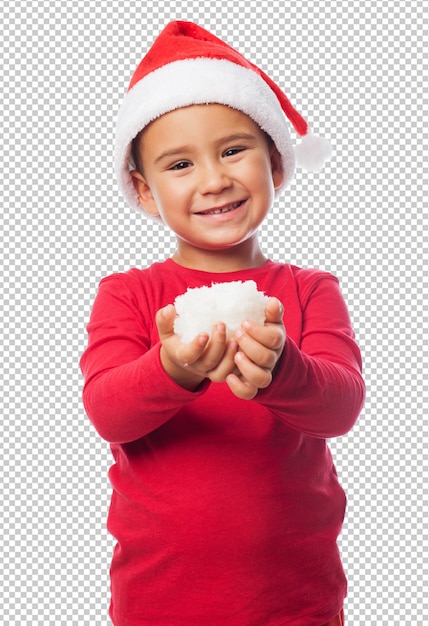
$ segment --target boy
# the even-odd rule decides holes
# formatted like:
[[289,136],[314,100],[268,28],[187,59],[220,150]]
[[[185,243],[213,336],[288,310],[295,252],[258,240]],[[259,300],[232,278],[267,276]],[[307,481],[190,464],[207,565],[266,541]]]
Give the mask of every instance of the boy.
[[[108,474],[114,488],[107,527],[117,540],[111,568],[111,619],[116,626],[315,626],[342,624],[346,582],[336,542],[344,518],[345,501],[325,438],[342,435],[354,425],[364,400],[360,356],[337,280],[331,274],[268,261],[259,247],[257,232],[275,197],[293,177],[296,156],[288,135],[286,117],[308,145],[296,148],[301,162],[318,170],[327,154],[326,145],[309,135],[307,125],[278,87],[263,73],[226,44],[194,24],[176,21],[166,27],[136,70],[119,115],[115,160],[121,187],[129,203],[174,230],[178,247],[172,258],[143,270],[136,269],[102,279],[88,326],[89,344],[81,360],[86,410],[101,436],[110,442],[115,463]],[[250,278],[270,297],[263,326],[246,319],[232,340],[226,341],[225,326],[220,319],[209,336],[203,332],[186,345],[174,333],[174,299],[188,288]]]

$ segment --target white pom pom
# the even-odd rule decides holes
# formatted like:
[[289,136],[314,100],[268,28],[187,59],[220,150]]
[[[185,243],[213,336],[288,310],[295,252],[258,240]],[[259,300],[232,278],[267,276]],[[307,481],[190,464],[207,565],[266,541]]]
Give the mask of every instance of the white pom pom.
[[308,133],[296,147],[295,145],[295,151],[297,166],[305,170],[312,172],[317,172],[322,169],[326,161],[331,158],[332,150],[330,143],[326,139]]

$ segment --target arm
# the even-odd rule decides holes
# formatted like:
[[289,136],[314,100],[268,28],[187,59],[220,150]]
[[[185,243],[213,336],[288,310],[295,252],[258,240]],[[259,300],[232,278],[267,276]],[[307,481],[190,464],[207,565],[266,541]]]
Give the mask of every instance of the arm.
[[161,343],[157,340],[151,346],[151,338],[153,323],[149,309],[142,311],[132,288],[123,277],[114,276],[102,281],[94,303],[88,328],[88,346],[80,362],[85,381],[83,392],[83,400],[86,411],[96,429],[103,438],[111,442],[122,443],[138,439],[166,422],[188,403],[192,402],[207,390],[210,381],[204,381],[193,391],[185,388],[173,380],[164,370],[160,357]]
[[[303,316],[301,341],[299,346],[292,338],[287,337],[284,346],[273,371],[271,384],[259,389],[255,400],[270,410],[279,418],[295,429],[316,437],[326,438],[342,435],[352,428],[363,405],[365,394],[365,389],[361,374],[361,359],[359,350],[355,342],[346,305],[339,289],[338,282],[333,276],[324,274],[316,280],[308,281],[304,280],[301,286],[300,298]],[[251,345],[249,335],[260,333],[260,329],[249,328],[239,340],[239,344],[244,353],[243,364],[251,372],[246,353],[246,341]],[[237,364],[244,373],[243,365]]]

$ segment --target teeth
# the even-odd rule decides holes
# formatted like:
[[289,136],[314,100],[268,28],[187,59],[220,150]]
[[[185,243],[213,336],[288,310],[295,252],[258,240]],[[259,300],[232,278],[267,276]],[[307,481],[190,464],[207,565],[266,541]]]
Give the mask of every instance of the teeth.
[[206,212],[206,214],[216,214],[225,213],[235,209],[241,204],[240,202],[236,202],[226,207],[218,209],[211,210]]

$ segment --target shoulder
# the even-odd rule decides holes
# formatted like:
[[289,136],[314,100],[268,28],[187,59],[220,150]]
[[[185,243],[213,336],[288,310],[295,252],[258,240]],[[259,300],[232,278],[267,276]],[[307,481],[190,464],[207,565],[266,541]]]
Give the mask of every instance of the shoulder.
[[338,284],[339,282],[337,277],[333,274],[327,271],[311,268],[303,268],[295,266],[290,266],[295,278],[296,283],[302,288],[308,288],[312,286],[315,286],[321,282],[327,281]]
[[108,312],[110,316],[115,311],[122,311],[126,310],[134,315],[147,315],[151,308],[151,304],[156,298],[157,291],[159,290],[159,278],[160,272],[153,266],[144,269],[132,268],[126,271],[113,273],[102,278],[99,283],[93,307],[93,311],[102,314]]
[[183,293],[189,285],[189,276],[178,271],[173,263],[168,260],[155,263],[145,269],[133,268],[125,272],[118,272],[105,277],[99,282],[98,297],[113,303],[120,303],[135,308],[147,315],[154,315],[155,311],[172,302],[179,293]]
[[313,268],[303,268],[292,264],[271,262],[269,268],[272,273],[275,273],[283,277],[289,276],[296,284],[299,290],[310,289],[315,286],[320,282],[327,281],[335,284],[339,283],[338,278],[333,274],[327,271]]
[[165,271],[164,267],[164,263],[154,263],[154,264],[145,269],[136,268],[132,268],[126,271],[113,273],[102,278],[99,283],[100,287],[105,287],[112,290],[118,289],[123,290],[129,290],[133,292],[139,291],[147,286],[153,287],[160,279]]
[[296,292],[301,305],[305,306],[314,295],[324,293],[338,293],[339,289],[339,280],[335,275],[327,271],[313,268],[304,268],[290,264],[275,263],[272,268],[278,275],[280,279],[285,281],[289,280],[294,286],[293,288]]

